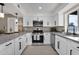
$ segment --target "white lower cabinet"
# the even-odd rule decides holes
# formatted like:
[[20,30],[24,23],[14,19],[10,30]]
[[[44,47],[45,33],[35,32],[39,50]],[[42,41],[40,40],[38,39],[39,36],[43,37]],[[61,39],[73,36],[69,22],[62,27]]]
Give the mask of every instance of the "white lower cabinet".
[[14,55],[14,40],[12,40],[10,41],[0,45],[0,55]]
[[23,35],[23,41],[22,39],[23,45],[23,50],[27,45],[27,39],[26,35],[27,34]]
[[65,38],[60,37],[60,54],[62,55],[66,55],[67,51],[66,53],[67,48],[67,44],[65,43],[67,43]]
[[78,50],[74,48],[73,48],[71,52],[71,55],[79,55],[79,50]]
[[79,55],[79,43],[73,41],[69,39],[56,35],[55,36],[55,48],[57,52],[61,55]]
[[4,43],[0,45],[0,55],[20,55],[23,51],[27,44],[27,39],[26,34],[23,35],[18,37],[8,42]]
[[73,41],[71,42],[71,46],[72,50],[71,48],[72,52],[71,50],[71,55],[79,55],[79,43]]
[[27,38],[26,39],[27,45],[31,45],[32,43],[32,33],[27,33],[26,36]]
[[50,33],[48,32],[46,33],[44,33],[44,44],[50,44]]
[[32,44],[32,43],[31,39],[32,41],[31,37],[31,33],[26,33],[28,34],[25,34],[15,39],[15,55],[19,55],[23,52],[24,48],[26,48],[27,45]]
[[55,48],[60,55],[66,55],[66,46],[67,48],[66,42],[64,38],[56,35],[55,38]]
[[55,37],[55,48],[58,53],[60,53],[60,41],[57,35]]
[[71,47],[67,49],[67,55],[79,55],[79,50],[75,48]]
[[14,46],[15,50],[15,55],[18,55],[22,53],[22,38],[18,37],[20,38],[16,38],[15,41],[15,46],[14,44],[15,48]]
[[17,55],[21,54],[26,46],[27,41],[26,43],[27,39],[26,41],[26,34],[24,35],[19,37],[15,39],[15,55]]

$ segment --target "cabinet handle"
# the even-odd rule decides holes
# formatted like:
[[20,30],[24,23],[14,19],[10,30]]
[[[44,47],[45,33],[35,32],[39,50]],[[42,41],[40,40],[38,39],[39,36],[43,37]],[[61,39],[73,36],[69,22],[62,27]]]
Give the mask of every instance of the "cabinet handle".
[[72,55],[72,50],[70,50],[70,55]]
[[21,42],[19,42],[19,51],[21,48]]
[[8,46],[12,44],[13,43],[10,43],[6,45],[4,46]]
[[78,46],[77,48],[79,48]]
[[60,48],[60,42],[58,41],[57,43],[59,44],[57,45],[59,50]]

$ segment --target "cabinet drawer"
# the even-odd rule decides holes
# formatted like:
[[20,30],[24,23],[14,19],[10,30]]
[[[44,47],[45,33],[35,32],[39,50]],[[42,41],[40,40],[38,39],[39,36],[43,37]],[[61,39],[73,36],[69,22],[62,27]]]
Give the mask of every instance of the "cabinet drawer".
[[73,48],[79,49],[79,43],[75,42],[72,41],[71,43]]
[[79,49],[75,48],[72,48],[72,55],[79,55]]
[[74,50],[79,52],[79,47],[73,47],[73,51]]

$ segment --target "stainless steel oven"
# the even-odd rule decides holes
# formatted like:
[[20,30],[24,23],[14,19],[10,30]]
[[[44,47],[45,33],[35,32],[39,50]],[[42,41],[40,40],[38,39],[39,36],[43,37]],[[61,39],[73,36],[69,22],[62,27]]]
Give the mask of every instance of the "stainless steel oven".
[[32,43],[43,43],[44,41],[44,36],[41,34],[33,34],[32,37]]

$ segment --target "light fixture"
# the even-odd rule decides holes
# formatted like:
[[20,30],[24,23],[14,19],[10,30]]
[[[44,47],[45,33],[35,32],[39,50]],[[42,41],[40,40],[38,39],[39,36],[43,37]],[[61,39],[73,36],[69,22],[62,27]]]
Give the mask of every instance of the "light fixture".
[[1,8],[0,13],[0,18],[4,18],[3,8],[4,4],[4,3],[0,3],[0,10]]
[[37,8],[40,10],[43,8],[40,6]]
[[18,16],[17,18],[18,13],[14,13],[16,14],[16,24],[18,24]]
[[18,13],[14,13],[16,14],[16,20],[18,17],[18,15],[17,17]]

